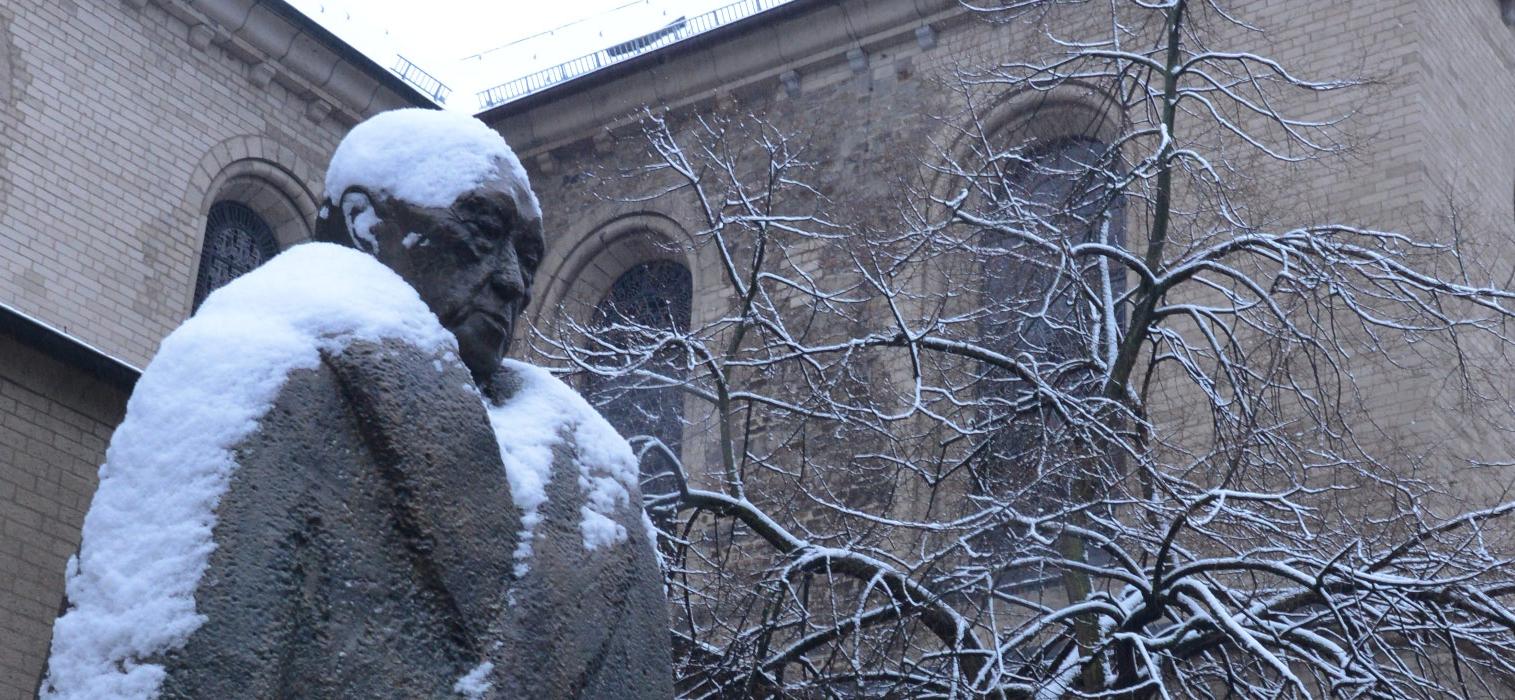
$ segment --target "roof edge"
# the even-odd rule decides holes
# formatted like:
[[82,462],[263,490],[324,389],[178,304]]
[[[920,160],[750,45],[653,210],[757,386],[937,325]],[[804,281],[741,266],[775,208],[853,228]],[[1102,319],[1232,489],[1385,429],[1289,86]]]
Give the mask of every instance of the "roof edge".
[[0,334],[8,335],[48,356],[70,366],[80,369],[129,394],[140,377],[142,370],[46,323],[0,302]]
[[314,37],[329,48],[341,58],[417,107],[441,108],[438,104],[425,94],[348,43],[284,0],[259,0],[270,10],[293,24],[298,28]]
[[665,63],[676,57],[699,50],[763,25],[806,12],[836,0],[793,0],[788,3],[775,7],[599,69],[476,113],[474,116],[487,124],[492,124],[513,114],[528,111],[539,105],[555,101],[562,96],[608,83],[630,74],[642,72],[648,67]]

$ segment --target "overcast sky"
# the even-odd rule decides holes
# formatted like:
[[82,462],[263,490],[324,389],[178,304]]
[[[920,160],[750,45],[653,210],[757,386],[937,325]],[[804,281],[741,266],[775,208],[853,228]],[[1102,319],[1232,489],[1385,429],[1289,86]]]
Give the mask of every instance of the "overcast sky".
[[400,54],[453,89],[447,107],[472,112],[480,108],[474,93],[654,31],[683,16],[692,17],[736,0],[388,0],[290,0],[291,4],[386,68],[392,68]]

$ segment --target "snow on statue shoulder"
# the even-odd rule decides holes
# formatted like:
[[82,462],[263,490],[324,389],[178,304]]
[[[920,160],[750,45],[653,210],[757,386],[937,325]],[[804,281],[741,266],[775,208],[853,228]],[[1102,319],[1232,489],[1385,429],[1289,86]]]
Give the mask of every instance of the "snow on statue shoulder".
[[[360,124],[334,157],[318,238],[337,243],[300,245],[211,295],[196,316],[168,337],[141,379],[111,445],[68,582],[68,611],[58,619],[43,698],[249,697],[666,697],[671,695],[667,623],[654,551],[646,540],[630,449],[575,393],[540,369],[502,360],[542,252],[541,219],[523,172],[498,135],[458,124],[458,115],[406,111]],[[420,196],[397,163],[444,173],[448,182]],[[397,138],[396,123],[414,142],[436,144],[430,153],[405,142],[385,161],[384,140]],[[439,193],[454,195],[446,205],[412,201]],[[450,157],[461,163],[455,172],[438,165]]]

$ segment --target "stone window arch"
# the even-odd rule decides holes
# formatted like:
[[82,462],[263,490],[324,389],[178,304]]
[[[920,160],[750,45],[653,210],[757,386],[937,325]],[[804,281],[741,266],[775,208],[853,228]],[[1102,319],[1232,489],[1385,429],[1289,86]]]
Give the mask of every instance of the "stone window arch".
[[313,200],[304,189],[285,172],[272,164],[253,159],[232,162],[214,181],[204,204],[205,220],[190,312],[196,310],[210,292],[271,258],[283,249],[310,239],[314,212]]
[[[1088,258],[1072,262],[1072,271],[1059,253],[1001,232],[986,232],[984,243],[995,252],[984,260],[985,297],[999,302],[982,317],[983,335],[1005,348],[1052,360],[1082,352],[1078,339],[1102,331],[1091,316],[1087,296],[1091,293],[1123,294],[1126,286],[1124,271],[1107,258]],[[1124,200],[1111,191],[1109,179],[1099,174],[1112,164],[1109,145],[1094,137],[1075,135],[1027,145],[1004,179],[1003,207],[1016,209],[1006,215],[1040,239],[1068,245],[1097,242],[1122,248],[1126,241]]]
[[[519,348],[540,345],[551,354],[578,355],[580,362],[597,367],[613,360],[608,353],[579,354],[582,349],[595,350],[594,339],[608,319],[630,315],[648,321],[668,322],[682,331],[707,322],[710,309],[692,291],[702,289],[709,266],[698,262],[696,240],[674,218],[656,211],[628,208],[606,219],[583,221],[551,236],[533,288],[533,302],[515,340]],[[621,407],[606,404],[615,396],[651,392],[659,394],[658,403],[666,400],[684,423],[675,431],[670,420],[658,436],[686,465],[699,463],[708,445],[699,438],[701,425],[709,419],[701,403],[676,392],[645,385],[639,388],[629,383],[610,383],[588,371],[577,375],[575,387],[627,438],[637,438],[641,429],[620,417]],[[666,471],[667,461],[643,462],[643,483],[644,501],[673,489],[673,480],[657,476]],[[676,300],[667,306],[635,304],[636,300]],[[656,524],[667,524],[667,514],[651,512]],[[667,411],[656,411],[660,417],[671,414]],[[613,316],[607,306],[618,307]],[[670,276],[678,283],[669,285]]]
[[[209,233],[213,231],[212,211],[228,202],[249,210],[264,226],[273,239],[273,254],[311,238],[317,207],[318,172],[292,150],[276,141],[260,136],[238,136],[226,140],[209,149],[194,169],[183,199],[184,209],[197,215],[184,233],[186,240],[193,242],[191,275],[182,288],[185,307],[191,312],[198,308],[207,292],[202,287],[202,278],[215,278],[219,273],[199,263],[217,259],[214,250],[207,251]],[[266,250],[268,240],[265,236],[258,245]]]
[[[600,340],[617,346],[647,348],[658,344],[664,332],[685,333],[690,328],[693,294],[692,276],[689,267],[681,261],[663,258],[636,263],[616,277],[594,308],[590,325]],[[646,437],[658,439],[674,456],[682,453],[685,423],[684,394],[676,384],[684,375],[682,350],[676,345],[666,344],[649,355],[626,358],[646,373],[609,377],[592,375],[584,387],[586,397],[622,435],[637,442]],[[668,455],[651,449],[640,462],[644,497],[673,493],[678,487]],[[648,509],[658,526],[668,526],[675,514],[670,503]],[[648,373],[673,380],[661,381]]]
[[198,309],[210,292],[267,261],[279,252],[279,245],[269,224],[251,207],[233,200],[223,200],[213,204],[208,215],[198,268],[192,309]]
[[266,222],[280,250],[311,239],[315,207],[303,192],[291,192],[276,176],[277,171],[265,164],[262,168],[256,163],[235,164],[214,190],[214,202],[230,201],[242,204],[256,213]]

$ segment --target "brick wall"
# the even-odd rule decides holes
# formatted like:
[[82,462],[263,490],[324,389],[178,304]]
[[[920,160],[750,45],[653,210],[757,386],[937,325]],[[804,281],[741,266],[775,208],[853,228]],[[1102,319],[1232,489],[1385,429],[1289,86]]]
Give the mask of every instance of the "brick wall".
[[[146,365],[161,339],[189,314],[206,212],[216,194],[243,195],[269,219],[284,246],[294,243],[309,224],[325,163],[353,117],[340,109],[307,116],[312,94],[287,75],[271,80],[251,70],[246,47],[219,33],[200,49],[191,43],[186,14],[228,3],[123,2],[119,0],[19,0],[0,4],[0,302],[138,367]],[[0,700],[31,697],[48,650],[52,623],[61,598],[65,560],[74,552],[109,436],[123,414],[126,397],[120,391],[0,333]],[[343,85],[375,88],[348,65],[353,78]]]
[[[1432,154],[1453,153],[1488,170],[1502,215],[1508,213],[1512,168],[1501,164],[1511,149],[1487,154],[1479,143],[1498,141],[1493,134],[1434,128],[1428,103],[1440,92],[1465,92],[1480,84],[1506,85],[1513,74],[1506,64],[1513,40],[1491,49],[1514,31],[1499,22],[1496,3],[1391,3],[1363,0],[1300,7],[1294,0],[1254,0],[1234,3],[1240,17],[1264,31],[1236,31],[1222,39],[1227,49],[1256,51],[1311,79],[1363,78],[1362,87],[1315,97],[1288,91],[1290,116],[1324,120],[1352,115],[1333,136],[1347,152],[1318,164],[1287,167],[1232,146],[1246,179],[1236,178],[1249,213],[1261,227],[1283,229],[1332,221],[1407,231],[1434,238],[1428,205],[1437,198]],[[854,66],[845,56],[854,39],[832,43],[811,56],[789,55],[765,79],[733,78],[727,90],[684,95],[671,88],[653,104],[667,108],[671,124],[694,112],[755,113],[805,143],[806,158],[817,165],[810,181],[845,209],[843,218],[889,227],[901,183],[919,173],[920,163],[934,158],[968,116],[961,96],[953,90],[954,71],[1046,54],[1055,47],[1033,25],[992,25],[949,12],[930,17],[935,41],[920,41],[910,25],[888,37],[863,39],[866,67]],[[543,327],[559,302],[582,309],[592,305],[611,280],[594,262],[597,255],[624,265],[622,247],[604,245],[601,232],[609,223],[630,215],[659,216],[688,231],[704,226],[698,213],[681,200],[627,203],[637,186],[618,177],[614,169],[644,163],[648,159],[631,115],[586,124],[577,141],[560,138],[536,144],[540,116],[603,111],[611,87],[592,87],[564,91],[549,102],[495,115],[494,125],[520,149],[543,205],[550,245],[537,288],[536,323]],[[1429,422],[1416,420],[1436,398],[1425,373],[1412,366],[1363,368],[1364,400],[1393,433],[1408,434],[1428,430]],[[670,86],[701,82],[689,76],[740,60],[726,55],[754,49],[733,43],[661,61],[655,68]],[[696,288],[695,323],[720,316],[729,298],[698,292],[721,285],[719,261],[707,250],[690,252]],[[1079,4],[1058,9],[1048,21],[1065,41],[1096,38],[1109,31],[1104,12]],[[1515,113],[1515,91],[1496,90],[1472,104],[1484,131],[1509,127],[1494,115]],[[833,274],[847,262],[791,250],[793,261],[812,272]],[[839,32],[835,27],[801,19],[774,32]],[[798,76],[800,89],[792,94],[779,75],[786,69]],[[1428,69],[1446,54],[1457,57],[1458,67]],[[981,91],[979,110],[998,99]],[[685,440],[686,450],[699,450],[699,440]],[[1456,4],[1459,12],[1443,13],[1439,6]]]
[[49,647],[52,623],[60,604],[65,563],[79,545],[79,530],[95,489],[98,468],[111,433],[124,415],[126,393],[1,334],[0,337],[0,435],[0,700],[20,700],[32,696]]
[[[188,42],[189,27],[154,1],[139,10],[116,0],[18,0],[0,8],[0,300],[140,366],[189,310],[208,188],[221,167],[245,158],[276,166],[309,192],[346,125],[306,118],[307,99],[276,81],[261,86],[219,40],[199,50]],[[1253,0],[1237,4],[1244,18],[1269,30],[1237,39],[1315,78],[1362,74],[1378,81],[1349,95],[1299,105],[1303,117],[1357,112],[1342,139],[1358,147],[1351,157],[1302,178],[1286,169],[1260,173],[1254,205],[1282,226],[1331,218],[1394,228],[1431,229],[1442,182],[1462,192],[1495,231],[1511,223],[1515,165],[1508,114],[1515,113],[1515,30],[1500,23],[1494,0],[1356,1],[1302,6],[1294,0]],[[941,15],[921,16],[934,27],[934,41],[919,41],[912,25],[887,36],[859,37],[868,64],[856,69],[839,43],[805,55],[786,52],[805,43],[791,32],[714,47],[692,59],[674,60],[622,85],[650,86],[674,112],[714,108],[762,114],[782,129],[807,133],[818,187],[866,220],[883,224],[893,209],[892,188],[946,139],[964,104],[948,86],[954,69],[1046,51],[1045,36]],[[0,699],[30,694],[45,650],[66,556],[72,552],[110,427],[119,419],[122,398],[0,337],[0,583]],[[614,167],[638,164],[647,158],[633,128],[606,139],[598,126],[628,122],[614,115],[571,139],[538,143],[507,120],[498,125],[523,154],[546,213],[550,247],[539,278],[536,308],[593,305],[617,273],[650,254],[609,234],[635,216],[672,239],[702,225],[692,208],[617,202]],[[1434,398],[1423,375],[1398,370],[1371,378],[1381,420],[1405,430]],[[675,95],[696,61],[723,71],[740,52],[771,52],[781,42],[783,61],[760,75],[723,74],[725,89]],[[719,285],[719,264],[708,251],[692,255],[696,324],[723,314],[726,299],[699,292]],[[571,91],[537,107],[545,122],[600,104]],[[1098,14],[1073,8],[1059,21],[1069,39],[1104,29]],[[795,263],[825,273],[829,260],[798,250]],[[778,76],[788,70],[801,79],[799,92],[791,95]],[[701,465],[699,440],[685,440],[688,462]],[[815,23],[792,31],[835,31],[836,22]],[[860,26],[873,7],[843,2],[855,12]]]
[[249,66],[218,42],[197,50],[188,41],[189,27],[156,2],[138,10],[119,0],[21,0],[0,7],[0,119],[0,249],[7,273],[0,276],[0,300],[140,367],[151,357],[160,339],[188,315],[203,231],[209,175],[196,169],[251,157],[277,165],[307,189],[315,188],[330,153],[348,127],[331,117],[318,123],[305,117],[307,100],[276,81],[260,87],[249,77]]
[[[1242,202],[1259,227],[1271,230],[1337,222],[1407,232],[1421,239],[1445,241],[1443,195],[1449,186],[1459,193],[1470,235],[1488,254],[1469,260],[1507,271],[1515,189],[1515,30],[1500,22],[1496,0],[1350,1],[1307,4],[1291,0],[1240,0],[1225,4],[1263,32],[1236,31],[1211,46],[1268,55],[1307,79],[1365,79],[1356,89],[1317,96],[1292,94],[1282,106],[1292,117],[1325,120],[1351,115],[1332,136],[1345,152],[1326,163],[1288,166],[1255,156],[1238,156]],[[775,27],[783,59],[764,76],[734,75],[722,67],[743,64],[740,45],[693,49],[650,66],[666,88],[646,97],[650,107],[666,110],[668,122],[688,127],[688,113],[757,114],[803,141],[816,170],[809,180],[847,210],[842,218],[888,226],[899,179],[908,178],[946,142],[964,117],[962,101],[952,90],[953,70],[1043,55],[1047,38],[1024,29],[933,17],[935,42],[917,42],[912,32],[861,41],[820,20]],[[631,202],[638,189],[616,172],[648,161],[630,112],[607,114],[614,88],[590,85],[557,91],[552,100],[497,112],[493,124],[521,150],[546,213],[549,247],[536,292],[535,325],[548,329],[559,302],[571,311],[590,307],[638,251],[602,233],[628,217],[666,219],[674,229],[697,230],[705,224],[685,200]],[[1513,470],[1484,470],[1469,482],[1441,468],[1453,457],[1508,460],[1510,436],[1479,429],[1448,368],[1452,348],[1384,333],[1389,358],[1363,353],[1352,369],[1361,406],[1370,416],[1354,415],[1366,447],[1397,467],[1424,458],[1433,468],[1415,476],[1452,481],[1448,507],[1463,510],[1485,498],[1508,498]],[[685,253],[695,272],[695,324],[714,321],[732,307],[718,262],[707,249]],[[691,399],[683,461],[710,485],[718,472],[709,409]],[[1157,414],[1171,426],[1197,426],[1196,440],[1208,440],[1206,402],[1159,388]],[[1102,35],[1100,4],[1065,7],[1053,23],[1060,39],[1072,42]],[[784,522],[820,520],[770,482],[753,487],[754,497]],[[787,261],[833,284],[849,261],[815,251],[788,250]],[[832,32],[835,42],[811,55],[788,53],[790,46],[811,45],[791,34]],[[814,472],[807,477],[813,490],[844,500],[850,494]],[[592,114],[575,138],[541,124],[570,121],[578,114]],[[705,85],[704,71],[731,81],[724,89],[678,92],[683,84]],[[867,64],[856,69],[844,56],[853,47],[863,48]],[[769,436],[789,436],[799,432],[793,423],[768,430]],[[1456,349],[1470,359],[1509,359],[1485,357],[1472,344]],[[901,494],[901,515],[926,500]],[[843,1],[825,4],[865,12],[864,4]],[[1508,386],[1507,376],[1494,376],[1494,387]]]
[[[1420,102],[1422,148],[1417,154],[1425,163],[1424,225],[1436,240],[1449,240],[1455,235],[1466,243],[1470,279],[1508,285],[1515,271],[1511,243],[1515,238],[1515,28],[1502,22],[1499,3],[1494,0],[1435,0],[1421,11],[1422,50],[1418,58],[1423,77],[1417,97]],[[1420,420],[1431,433],[1443,436],[1455,457],[1497,463],[1515,457],[1515,441],[1482,418],[1507,419],[1505,403],[1509,395],[1509,357],[1485,341],[1465,348],[1475,365],[1471,374],[1494,388],[1492,394],[1472,400],[1444,391]],[[1448,475],[1459,493],[1473,494],[1486,503],[1506,497],[1515,484],[1515,470],[1481,469]],[[1426,374],[1433,379],[1447,376],[1433,365]]]
[[[1321,5],[1305,12],[1288,0],[1237,2],[1242,18],[1264,27],[1264,34],[1240,33],[1236,48],[1272,56],[1309,78],[1367,77],[1371,82],[1360,88],[1287,107],[1303,119],[1353,114],[1338,136],[1349,155],[1305,170],[1265,165],[1247,169],[1255,195],[1247,202],[1263,222],[1283,227],[1337,220],[1388,228],[1421,227],[1429,185],[1424,156],[1438,145],[1428,141],[1425,118],[1429,76],[1423,78],[1424,48],[1435,41],[1420,24],[1420,4],[1359,0]],[[788,94],[777,75],[724,92],[668,97],[658,105],[672,107],[671,120],[693,112],[754,113],[805,142],[807,158],[817,164],[813,179],[823,191],[872,224],[887,221],[900,181],[918,172],[919,164],[932,158],[966,115],[961,98],[952,91],[953,70],[1045,53],[1046,39],[1023,26],[1004,27],[951,18],[937,23],[935,45],[923,48],[909,31],[867,46],[867,68],[855,71],[841,54],[790,58],[783,67],[796,70],[802,87],[797,95]],[[520,113],[496,115],[495,125],[521,152],[543,204],[550,241],[536,296],[548,305],[561,298],[552,292],[570,259],[595,245],[592,240],[607,223],[626,215],[651,212],[686,227],[698,227],[697,212],[661,203],[633,204],[615,200],[633,187],[617,181],[613,169],[643,163],[647,158],[631,113],[610,121],[614,136],[606,137],[603,122],[586,126],[576,142],[536,144],[529,129],[534,111],[554,115],[597,100],[597,93],[569,93]],[[1071,7],[1054,23],[1073,41],[1107,32],[1100,13]],[[720,48],[671,61],[657,68],[674,84],[679,72],[702,70],[687,63],[719,63]],[[1488,112],[1515,107],[1515,98],[1508,95],[1482,104]],[[594,297],[601,283],[593,280],[565,293]],[[1479,81],[1456,78],[1451,89],[1465,89]],[[1458,140],[1455,129],[1438,137]],[[1482,123],[1497,130],[1497,118]],[[1459,142],[1465,152],[1479,146]],[[1455,34],[1460,28],[1434,30]]]

